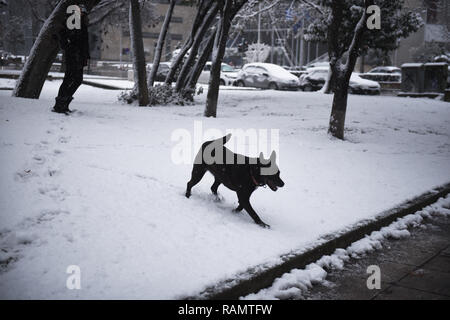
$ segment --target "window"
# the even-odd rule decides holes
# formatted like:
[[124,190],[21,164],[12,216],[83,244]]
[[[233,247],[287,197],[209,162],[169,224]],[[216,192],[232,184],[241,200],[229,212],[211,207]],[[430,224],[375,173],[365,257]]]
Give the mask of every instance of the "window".
[[222,66],[222,72],[233,72],[234,70],[231,66],[224,64]]
[[183,18],[181,17],[177,17],[175,16],[171,18],[171,22],[174,23],[183,23]]
[[176,40],[180,41],[183,40],[183,36],[180,34],[170,34],[171,41],[172,40]]
[[264,73],[268,73],[266,69],[261,67],[256,67],[255,70],[256,68],[256,73],[260,75]]
[[253,66],[248,66],[250,67],[245,68],[245,71],[248,73],[253,74],[257,74],[258,72],[257,68]]

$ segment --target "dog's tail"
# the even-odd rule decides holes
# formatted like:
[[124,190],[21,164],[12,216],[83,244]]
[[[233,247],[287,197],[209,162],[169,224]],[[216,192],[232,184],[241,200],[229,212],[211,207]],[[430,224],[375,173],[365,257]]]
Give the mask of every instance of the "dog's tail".
[[203,148],[213,143],[216,144],[220,144],[225,145],[231,138],[232,134],[230,133],[225,136],[221,138],[214,140],[208,141],[203,144]]
[[231,138],[232,134],[230,133],[225,136],[217,140],[223,139],[222,140],[222,144],[225,145]]
[[231,133],[221,138],[214,140],[208,141],[202,144],[202,145],[194,160],[194,164],[202,164],[204,163],[205,149],[212,149],[207,152],[212,156],[215,156],[215,149],[219,147],[219,148],[225,144],[231,139]]

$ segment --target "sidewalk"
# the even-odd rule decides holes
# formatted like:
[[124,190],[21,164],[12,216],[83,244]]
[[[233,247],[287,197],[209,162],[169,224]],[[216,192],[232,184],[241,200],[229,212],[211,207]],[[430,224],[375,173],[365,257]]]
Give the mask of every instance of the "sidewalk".
[[[346,263],[344,270],[328,273],[326,285],[315,286],[305,295],[305,299],[322,299],[344,300],[351,299],[366,300],[370,299],[383,300],[399,300],[427,299],[450,300],[450,219],[440,217],[429,221],[421,227],[410,230],[412,236],[399,240],[390,240],[386,243],[386,247],[380,251],[376,251],[364,258]],[[381,290],[369,290],[365,284],[369,275],[366,271],[369,265],[376,265],[380,267],[381,273]]]

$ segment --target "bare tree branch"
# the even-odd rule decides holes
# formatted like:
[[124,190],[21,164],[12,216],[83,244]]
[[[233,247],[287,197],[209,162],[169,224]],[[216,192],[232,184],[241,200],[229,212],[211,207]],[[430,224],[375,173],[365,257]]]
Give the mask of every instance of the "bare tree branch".
[[319,13],[319,14],[324,15],[325,13],[319,5],[315,4],[309,0],[298,0],[301,2],[309,6]]
[[36,20],[37,20],[43,23],[45,22],[45,18],[41,17],[38,13],[34,5],[31,0],[27,0],[28,3],[31,9],[32,14]]
[[275,6],[279,4],[282,1],[280,0],[276,0],[271,4],[251,14],[247,15],[237,15],[234,17],[238,18],[242,18],[246,19],[254,17],[261,13],[262,13],[271,9]]

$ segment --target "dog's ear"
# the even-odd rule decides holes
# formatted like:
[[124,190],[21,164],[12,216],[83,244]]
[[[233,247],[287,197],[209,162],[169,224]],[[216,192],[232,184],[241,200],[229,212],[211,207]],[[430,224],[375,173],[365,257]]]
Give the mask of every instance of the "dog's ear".
[[232,134],[230,133],[228,134],[224,137],[223,138],[223,144],[226,144],[231,138]]
[[264,156],[262,151],[259,156],[259,159],[261,163],[264,163],[265,161]]
[[276,161],[276,151],[273,151],[271,154],[270,159],[271,163]]

